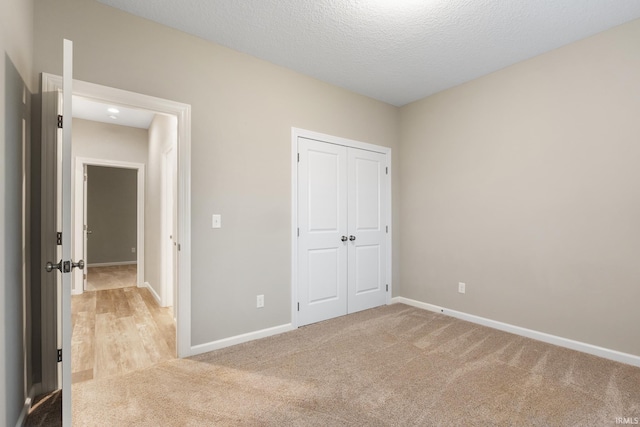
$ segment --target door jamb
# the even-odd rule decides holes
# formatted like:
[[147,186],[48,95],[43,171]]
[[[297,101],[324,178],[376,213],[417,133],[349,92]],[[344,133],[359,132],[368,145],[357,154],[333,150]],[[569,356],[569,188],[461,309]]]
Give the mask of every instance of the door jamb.
[[[136,281],[137,287],[144,287],[144,255],[145,251],[144,242],[145,242],[144,235],[145,196],[144,192],[145,186],[145,165],[141,163],[137,163],[93,158],[79,157],[74,158],[75,165],[74,188],[73,196],[74,216],[73,226],[74,232],[74,253],[84,255],[83,251],[84,243],[84,224],[86,220],[83,212],[86,201],[83,189],[84,183],[83,175],[85,166],[101,166],[136,170],[137,190],[137,213],[136,224],[137,228],[136,245],[137,276]],[[82,270],[76,270],[74,280],[72,291],[72,295],[78,295],[83,293],[83,286],[84,280],[79,280],[85,272]]]
[[386,295],[386,305],[390,304],[393,284],[392,279],[392,189],[391,174],[392,152],[391,148],[306,130],[292,127],[291,164],[291,181],[292,185],[291,192],[292,207],[291,245],[292,249],[291,256],[291,323],[293,328],[298,328],[299,324],[298,315],[298,282],[297,278],[298,272],[298,202],[298,141],[300,137],[343,146],[381,153],[386,155],[386,167],[388,171],[388,184],[386,198],[389,206],[386,212],[386,220],[389,230],[386,236],[387,252],[386,281],[389,285],[389,289]]
[[[82,81],[73,80],[73,95],[79,96],[100,102],[113,103],[134,108],[151,110],[161,114],[175,115],[178,121],[177,162],[177,216],[178,228],[177,232],[178,242],[178,288],[176,342],[178,358],[184,358],[193,354],[191,347],[191,181],[190,177],[191,163],[191,106],[186,104]],[[42,73],[42,93],[61,90],[63,78],[48,73]],[[50,346],[57,335],[56,324],[51,322],[43,325],[43,346]],[[43,376],[51,369],[57,369],[54,361],[51,366],[43,360]],[[56,113],[51,112],[52,117]],[[43,353],[47,352],[45,347]]]

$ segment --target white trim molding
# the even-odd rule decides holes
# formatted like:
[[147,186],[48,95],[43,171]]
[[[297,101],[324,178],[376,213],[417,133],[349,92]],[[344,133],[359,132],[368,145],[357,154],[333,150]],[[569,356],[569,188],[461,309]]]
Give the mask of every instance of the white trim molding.
[[143,284],[138,286],[138,287],[143,288],[147,288],[150,292],[160,307],[161,306],[160,304],[161,298],[150,284],[150,283],[145,281]]
[[25,400],[23,407],[20,413],[16,423],[16,427],[23,427],[25,424],[28,415],[31,410],[35,397],[41,394],[41,383],[37,383],[32,385],[30,389],[29,393]]
[[630,354],[585,343],[509,324],[466,313],[403,297],[394,297],[391,304],[400,303],[430,311],[439,313],[466,321],[521,336],[600,357],[634,366],[640,367],[640,356]]
[[296,329],[291,323],[264,329],[239,335],[207,343],[197,345],[191,347],[191,356],[217,350],[239,344],[288,332]]

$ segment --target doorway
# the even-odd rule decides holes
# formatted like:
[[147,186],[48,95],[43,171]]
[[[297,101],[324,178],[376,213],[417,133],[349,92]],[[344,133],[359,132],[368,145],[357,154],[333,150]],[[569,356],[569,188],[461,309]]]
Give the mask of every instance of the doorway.
[[[176,170],[173,162],[166,165],[158,147],[160,140],[174,148],[176,144],[175,126],[168,128],[161,125],[166,121],[173,122],[169,116],[157,119],[155,113],[149,112],[148,117],[136,125],[123,125],[130,118],[128,109],[119,105],[82,101],[74,102],[72,156],[75,162],[73,227],[77,253],[85,260],[85,270],[75,272],[71,304],[72,320],[72,384],[131,372],[176,357],[176,332],[174,311],[170,304],[165,304],[166,296],[161,286],[162,264],[153,261],[159,258],[161,209],[157,200],[164,184],[161,179],[164,169]],[[99,121],[109,110],[117,111],[117,119]],[[174,293],[172,280],[170,294]],[[168,179],[175,181],[173,173]],[[78,106],[86,108],[83,112]]]
[[[178,357],[185,357],[191,354],[190,337],[190,178],[190,106],[176,102],[80,81],[73,80],[73,95],[100,102],[109,103],[140,109],[151,110],[158,114],[172,116],[177,119],[177,135],[176,156],[178,164],[176,169],[177,251],[176,262],[177,288],[175,305],[178,306],[176,319],[177,327],[175,335]],[[61,354],[57,350],[59,341],[63,342],[64,354],[70,354],[71,320],[71,311],[65,307],[70,301],[71,293],[63,293],[61,297],[54,292],[43,292],[43,314],[42,319],[43,353]],[[55,147],[59,131],[54,133],[55,123],[51,126],[50,120],[54,120],[59,110],[59,104],[52,102],[43,103],[43,129],[47,129],[43,136],[43,145]],[[43,388],[48,391],[62,386],[55,357],[45,357],[43,361]],[[61,92],[62,81],[60,77],[48,74],[42,74],[42,94],[56,94]],[[70,375],[66,374],[64,382],[70,386]],[[71,359],[63,358],[63,365]],[[78,253],[74,253],[73,258],[78,259]],[[46,193],[56,195],[53,190]],[[56,159],[54,154],[47,157]],[[52,255],[51,259],[58,258]]]
[[83,259],[85,263],[84,282],[83,291],[94,291],[137,286],[137,266],[136,253],[138,248],[137,235],[137,170],[104,166],[84,165],[84,218],[83,229],[85,248]]
[[[87,290],[95,290],[89,282],[92,271],[97,273],[96,268],[108,272],[121,265],[121,271],[134,269],[133,286],[144,287],[145,267],[145,182],[146,165],[142,163],[119,161],[76,156],[75,161],[74,188],[74,215],[73,219],[74,239],[74,253],[80,254],[85,261],[87,269],[74,271],[73,295],[81,294]],[[121,227],[122,214],[129,215],[124,224],[126,235]],[[99,288],[117,287],[102,283]],[[93,207],[93,214],[98,216],[92,220],[90,216]],[[89,122],[84,127],[92,126]],[[92,243],[95,247],[92,254]],[[114,203],[121,204],[117,208]]]

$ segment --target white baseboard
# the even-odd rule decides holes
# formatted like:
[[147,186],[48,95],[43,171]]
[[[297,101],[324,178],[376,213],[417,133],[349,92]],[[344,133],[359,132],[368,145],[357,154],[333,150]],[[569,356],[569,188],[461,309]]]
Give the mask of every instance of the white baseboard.
[[291,331],[295,329],[291,323],[287,324],[260,330],[223,339],[203,344],[192,346],[190,353],[191,356],[208,352],[239,344]]
[[391,304],[400,303],[434,312],[440,313],[463,320],[522,336],[555,345],[563,347],[634,366],[640,367],[640,356],[629,354],[553,335],[505,323],[458,311],[402,297],[395,297],[391,299]]
[[137,264],[137,261],[132,261],[113,262],[101,263],[95,263],[87,264],[87,267],[101,267],[116,266],[129,265],[133,265]]
[[158,304],[160,307],[161,305],[161,301],[160,296],[156,293],[155,289],[151,286],[149,282],[144,282],[142,286],[139,287],[148,288],[150,292]]
[[31,410],[32,404],[35,397],[40,394],[39,390],[41,389],[41,384],[37,383],[32,386],[29,392],[28,396],[25,400],[23,407],[19,416],[16,422],[16,427],[22,427],[25,423],[30,410]]

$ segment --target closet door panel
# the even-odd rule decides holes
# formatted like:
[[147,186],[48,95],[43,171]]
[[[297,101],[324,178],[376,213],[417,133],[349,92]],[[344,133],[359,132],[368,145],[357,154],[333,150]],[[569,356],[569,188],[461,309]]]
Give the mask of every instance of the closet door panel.
[[347,314],[347,243],[342,239],[347,233],[347,156],[345,147],[302,138],[298,139],[298,150],[300,157],[298,168],[298,223],[299,227],[298,248],[298,276],[299,324],[303,325]]
[[348,219],[349,239],[348,254],[348,312],[351,313],[382,305],[386,303],[386,225],[384,221],[386,217],[386,208],[385,198],[387,181],[386,174],[386,155],[361,149],[348,148]]

